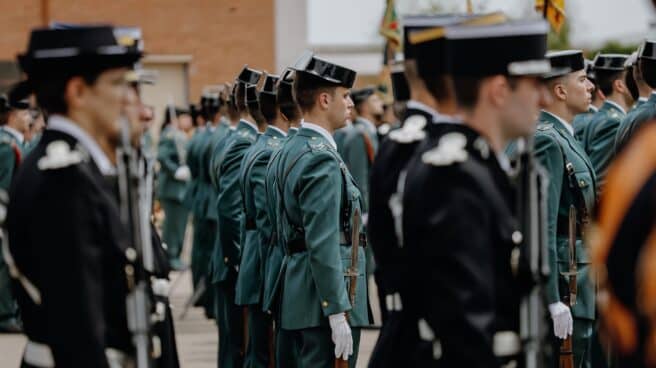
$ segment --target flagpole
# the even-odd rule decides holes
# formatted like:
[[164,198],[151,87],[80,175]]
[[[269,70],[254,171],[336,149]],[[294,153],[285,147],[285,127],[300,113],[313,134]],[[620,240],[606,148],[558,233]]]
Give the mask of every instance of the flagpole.
[[547,17],[547,10],[549,5],[549,1],[551,0],[544,0],[543,13],[543,17],[546,21]]

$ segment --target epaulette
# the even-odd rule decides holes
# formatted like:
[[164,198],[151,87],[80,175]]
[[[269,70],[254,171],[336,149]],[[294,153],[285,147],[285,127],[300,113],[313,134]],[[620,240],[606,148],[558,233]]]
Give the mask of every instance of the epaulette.
[[282,139],[280,139],[276,137],[271,137],[267,142],[267,146],[269,147],[276,148],[280,147],[282,143]]
[[319,151],[324,151],[328,149],[328,145],[322,140],[315,137],[312,137],[307,143],[307,144],[311,150],[316,152]]
[[84,155],[76,149],[71,151],[69,144],[62,140],[57,141],[54,141],[48,144],[46,148],[46,155],[40,158],[38,162],[38,168],[41,170],[51,170],[64,168],[81,163],[83,160]]
[[424,139],[426,135],[426,133],[424,129],[427,124],[427,120],[425,116],[421,115],[412,115],[406,119],[402,127],[389,133],[389,138],[397,143],[406,144],[415,142]]
[[465,148],[467,144],[467,137],[461,133],[455,132],[451,133],[448,133],[441,137],[436,147],[422,154],[422,162],[429,165],[436,166],[448,166],[457,163],[465,162],[469,158],[469,154]]

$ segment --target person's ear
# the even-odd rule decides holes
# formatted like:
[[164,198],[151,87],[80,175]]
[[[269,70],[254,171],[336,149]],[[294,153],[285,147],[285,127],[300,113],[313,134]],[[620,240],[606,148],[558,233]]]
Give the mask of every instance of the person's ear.
[[64,94],[64,98],[66,103],[69,108],[77,108],[83,105],[85,100],[86,94],[89,87],[81,76],[75,76],[70,79],[66,84]]

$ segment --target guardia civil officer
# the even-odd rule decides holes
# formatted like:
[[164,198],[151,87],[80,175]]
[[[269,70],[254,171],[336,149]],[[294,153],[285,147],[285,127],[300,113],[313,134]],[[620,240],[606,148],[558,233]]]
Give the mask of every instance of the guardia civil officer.
[[[589,346],[595,319],[595,287],[589,271],[590,258],[582,239],[582,234],[596,201],[597,181],[594,168],[580,142],[575,139],[571,122],[575,115],[586,111],[591,101],[592,86],[586,77],[582,53],[578,50],[566,50],[548,54],[554,72],[545,80],[552,100],[540,113],[534,145],[536,157],[550,175],[547,193],[548,208],[547,221],[547,242],[550,268],[551,272],[546,285],[546,297],[555,335],[554,343],[559,344],[560,340],[572,335],[575,366],[589,367]],[[563,274],[570,272],[569,226],[569,213],[572,206],[576,209],[576,227],[575,242],[577,273],[577,290],[576,303],[571,307],[562,302],[569,293],[568,277]]]
[[597,113],[601,105],[606,97],[600,89],[596,74],[594,67],[595,60],[584,59],[585,65],[586,75],[593,88],[591,93],[592,97],[592,101],[588,108],[585,112],[575,115],[572,125],[574,127],[575,137],[585,145],[586,144],[583,140],[593,115]]
[[262,309],[274,318],[274,348],[275,366],[279,368],[297,366],[293,339],[290,332],[280,328],[280,297],[281,281],[280,277],[285,251],[285,246],[280,236],[279,225],[281,217],[277,211],[279,198],[275,173],[277,166],[280,161],[280,151],[298,131],[302,120],[302,113],[293,95],[293,84],[296,73],[288,67],[282,74],[277,86],[276,103],[284,120],[290,125],[286,136],[281,144],[270,146],[270,158],[266,168],[265,185],[266,226],[262,227],[263,232],[262,237],[269,240],[264,256],[264,281],[262,287]]
[[540,20],[476,26],[457,25],[445,28],[447,73],[451,73],[462,124],[447,124],[436,134],[432,133],[434,125],[429,125],[427,139],[419,146],[408,164],[403,199],[403,241],[409,264],[402,294],[404,311],[412,310],[414,319],[406,322],[416,325],[421,339],[433,345],[431,360],[420,366],[453,367],[497,367],[508,364],[516,366],[521,351],[519,337],[519,279],[511,266],[511,255],[519,246],[516,221],[513,215],[514,193],[507,175],[508,160],[503,151],[510,140],[532,133],[534,126],[532,120],[537,114],[545,96],[537,78],[551,68],[545,57],[548,26]]
[[[410,35],[424,31],[431,31],[459,21],[462,16],[407,16],[403,18],[405,36],[403,65],[409,91],[396,93],[410,98],[401,121],[401,127],[390,132],[388,136],[381,144],[371,169],[370,210],[368,233],[376,261],[375,275],[383,314],[383,326],[370,361],[370,367],[395,367],[409,362],[407,354],[398,354],[398,349],[406,351],[416,349],[412,358],[421,363],[422,356],[432,357],[432,345],[419,341],[416,324],[404,323],[404,308],[400,292],[404,284],[403,275],[407,265],[402,242],[402,188],[398,186],[401,173],[418,145],[426,136],[427,129],[434,123],[437,130],[445,124],[460,122],[451,115],[455,113],[455,99],[444,74],[446,64],[442,62],[444,38],[436,38],[430,42],[417,46],[409,41]],[[426,53],[421,61],[423,75],[419,72],[418,47],[429,47],[433,53]]]
[[242,309],[235,304],[235,289],[241,254],[240,249],[241,223],[243,216],[241,196],[239,186],[239,172],[242,160],[247,150],[258,138],[258,127],[246,104],[246,90],[248,86],[257,85],[262,73],[244,66],[239,75],[235,93],[235,102],[241,118],[234,131],[222,142],[222,146],[214,151],[210,163],[210,169],[215,179],[214,183],[218,193],[217,203],[218,225],[218,234],[213,250],[210,273],[210,282],[216,286],[216,300],[220,304],[217,313],[219,328],[219,367],[242,367],[244,355],[243,337],[244,331]]
[[[645,40],[638,50],[638,56],[637,69],[647,85],[651,88],[652,92],[648,99],[642,104],[628,113],[622,121],[617,131],[615,146],[615,151],[619,152],[622,148],[630,139],[633,134],[647,121],[656,116],[656,110],[654,106],[656,103],[656,95],[653,90],[656,89],[656,41]],[[637,74],[636,81],[638,81]]]
[[[116,181],[115,150],[120,131],[119,118],[127,103],[125,76],[128,70],[140,57],[140,52],[117,43],[112,26],[82,26],[68,29],[36,29],[31,32],[27,50],[18,57],[20,67],[27,76],[26,84],[34,91],[37,103],[49,114],[48,126],[38,144],[18,169],[10,194],[11,199],[7,219],[11,251],[15,265],[17,296],[28,340],[23,357],[23,367],[106,367],[129,364],[134,350],[126,316],[126,296],[131,275],[127,274],[128,255],[135,252],[130,246],[127,231],[120,221],[119,206],[114,187]],[[75,51],[61,54],[62,49]]]
[[349,93],[356,75],[354,71],[319,58],[307,51],[295,64],[296,75],[294,83],[295,96],[302,111],[304,120],[299,130],[280,151],[280,160],[276,168],[278,198],[277,213],[281,216],[279,230],[285,246],[286,257],[283,263],[282,278],[280,327],[289,331],[299,356],[298,366],[319,367],[333,367],[336,359],[348,360],[350,368],[356,364],[361,326],[369,324],[364,246],[366,245],[361,218],[363,200],[353,178],[337,152],[332,133],[346,123],[353,105]]
[[606,98],[599,110],[590,120],[582,138],[584,148],[588,154],[598,180],[598,190],[602,189],[606,172],[614,156],[614,150],[615,138],[619,125],[634,101],[626,84],[626,70],[625,65],[628,55],[614,54],[601,54],[596,57],[593,65],[599,88]]

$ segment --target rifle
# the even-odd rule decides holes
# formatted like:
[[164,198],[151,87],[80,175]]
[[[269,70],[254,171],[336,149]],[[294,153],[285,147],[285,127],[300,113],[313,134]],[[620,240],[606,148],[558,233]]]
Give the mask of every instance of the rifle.
[[[577,288],[577,274],[576,251],[576,208],[571,204],[569,211],[569,232],[568,236],[569,254],[569,271],[561,274],[568,278],[568,291],[563,298],[563,302],[570,308],[576,304]],[[561,342],[559,358],[559,368],[574,368],[574,361],[572,341],[572,336],[569,336]]]
[[130,246],[126,252],[129,263],[126,267],[126,272],[129,292],[126,301],[128,325],[131,332],[136,351],[136,368],[148,368],[153,366],[153,349],[156,345],[151,338],[151,314],[152,310],[151,299],[152,292],[149,273],[154,270],[154,258],[151,240],[150,223],[152,168],[148,160],[144,160],[137,150],[132,146],[130,138],[130,122],[126,119],[122,119],[122,138],[121,145],[117,150],[117,169],[118,175],[121,219],[130,232]]
[[528,267],[527,271],[530,281],[530,290],[522,299],[520,306],[520,337],[523,344],[523,356],[526,368],[540,368],[545,366],[545,354],[544,347],[548,329],[543,322],[545,301],[543,287],[549,274],[548,255],[546,249],[546,229],[543,225],[547,216],[546,199],[548,176],[544,169],[534,158],[532,136],[517,140],[517,150],[519,154],[516,175],[518,186],[518,217],[520,228],[520,244],[513,252],[513,268],[518,272],[520,265],[520,251]]
[[[351,230],[352,249],[351,264],[350,268],[347,270],[346,274],[349,278],[350,283],[348,293],[352,309],[355,307],[355,299],[357,287],[358,269],[359,247],[360,233],[359,229],[360,225],[360,212],[359,208],[356,208],[353,217],[353,224]],[[344,360],[339,357],[335,359],[335,368],[348,368],[349,364],[348,360]],[[348,313],[347,315],[347,321],[348,319]]]

